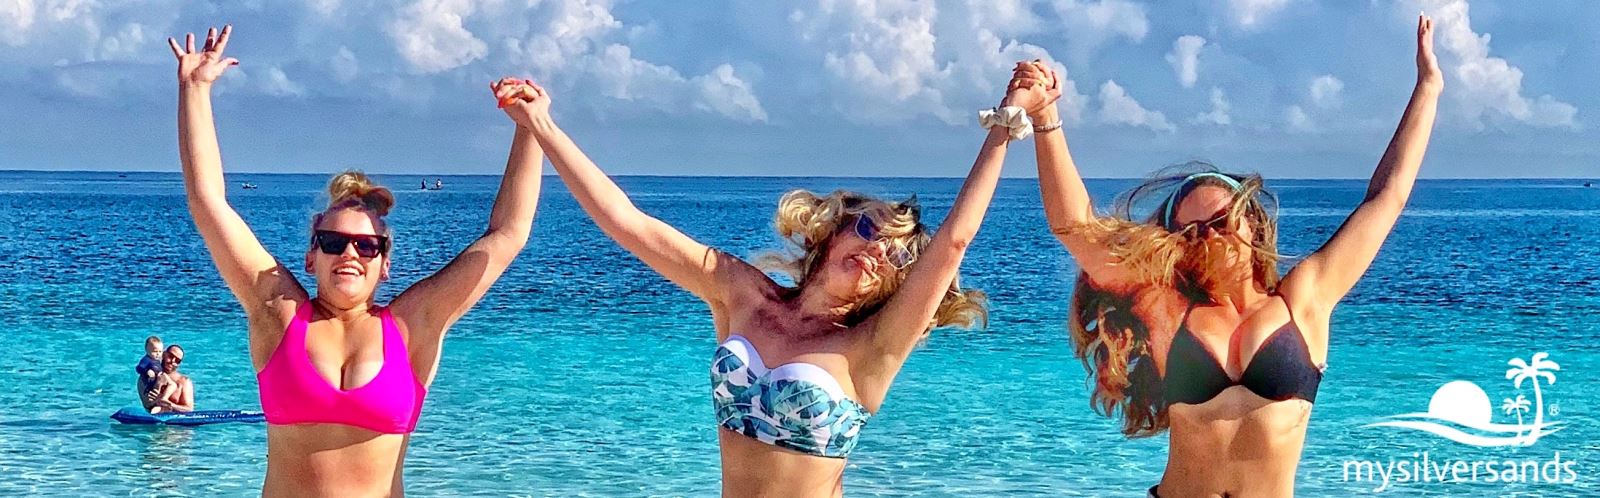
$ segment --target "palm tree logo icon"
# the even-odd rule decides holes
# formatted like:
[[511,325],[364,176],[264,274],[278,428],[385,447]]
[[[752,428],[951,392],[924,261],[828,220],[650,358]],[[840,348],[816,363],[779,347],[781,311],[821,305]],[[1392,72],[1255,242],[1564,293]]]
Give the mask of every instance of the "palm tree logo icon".
[[1427,411],[1385,417],[1383,421],[1367,424],[1366,427],[1393,427],[1422,431],[1465,444],[1482,447],[1505,446],[1529,446],[1543,437],[1560,430],[1563,422],[1549,422],[1545,420],[1546,409],[1541,385],[1554,385],[1556,378],[1555,372],[1560,371],[1560,365],[1550,360],[1547,352],[1537,352],[1528,359],[1512,358],[1506,364],[1512,368],[1505,371],[1505,376],[1519,392],[1526,383],[1531,384],[1534,400],[1531,407],[1533,418],[1530,424],[1523,415],[1531,410],[1526,395],[1518,392],[1514,398],[1505,398],[1501,406],[1502,413],[1516,418],[1516,424],[1495,423],[1488,395],[1475,383],[1459,380],[1443,384],[1431,397]]
[[1508,415],[1515,413],[1517,418],[1518,425],[1521,426],[1523,423],[1523,414],[1529,410],[1529,403],[1525,396],[1519,393],[1515,399],[1509,398],[1505,398],[1501,407],[1503,412]]
[[1543,398],[1539,380],[1544,379],[1549,384],[1553,385],[1556,378],[1554,372],[1560,370],[1560,366],[1552,361],[1547,360],[1548,354],[1544,352],[1540,352],[1533,355],[1530,362],[1525,362],[1520,358],[1512,358],[1507,364],[1514,367],[1506,371],[1505,378],[1513,381],[1515,387],[1520,389],[1524,380],[1532,379],[1532,386],[1535,397],[1534,419],[1527,441],[1523,446],[1531,445],[1535,441],[1539,439],[1544,412]]

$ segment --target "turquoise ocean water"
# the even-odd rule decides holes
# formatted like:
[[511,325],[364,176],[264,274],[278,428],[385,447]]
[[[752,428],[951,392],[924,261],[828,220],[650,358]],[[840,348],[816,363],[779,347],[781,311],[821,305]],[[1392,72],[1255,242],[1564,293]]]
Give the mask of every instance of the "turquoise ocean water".
[[[1598,496],[1600,490],[1600,191],[1573,180],[1422,181],[1378,261],[1333,316],[1330,363],[1314,412],[1297,485],[1302,496]],[[119,425],[106,417],[132,400],[133,367],[147,334],[185,345],[201,409],[259,408],[242,313],[217,276],[183,204],[181,179],[174,173],[0,173],[0,383],[0,496],[228,496],[257,494],[265,467],[264,425],[159,428]],[[553,177],[548,178],[532,240],[510,271],[452,332],[406,463],[407,492],[415,496],[708,496],[719,492],[718,458],[706,370],[715,339],[705,306],[651,272],[603,236]],[[1141,496],[1165,467],[1165,438],[1127,441],[1087,407],[1083,368],[1071,356],[1063,325],[1075,265],[1046,230],[1034,181],[1003,180],[982,232],[964,264],[963,283],[989,291],[993,306],[988,330],[939,330],[909,361],[880,413],[868,425],[846,472],[846,493],[860,496]],[[777,247],[770,220],[778,196],[789,188],[850,189],[898,197],[918,193],[930,221],[942,219],[960,179],[629,178],[619,181],[641,207],[703,241],[742,256]],[[1480,448],[1401,429],[1365,426],[1386,416],[1426,411],[1435,388],[1454,379],[1475,382],[1487,393],[1494,422],[1516,423],[1500,402],[1533,391],[1506,381],[1507,361],[1541,352],[1560,365],[1554,384],[1541,384],[1546,419],[1564,426],[1527,447]],[[379,177],[397,188],[395,278],[380,291],[383,300],[439,267],[482,231],[498,177],[446,176],[444,191],[412,191],[423,176]],[[273,254],[291,263],[303,257],[308,217],[321,206],[324,175],[230,175],[230,199]],[[1365,181],[1269,181],[1282,200],[1280,247],[1285,254],[1304,255],[1327,238],[1364,194]],[[1427,469],[1456,462],[1549,462],[1558,457],[1570,472],[1513,475],[1518,482],[1437,482],[1378,482],[1350,477],[1348,460]],[[1130,180],[1095,180],[1090,189],[1101,202],[1134,183]]]

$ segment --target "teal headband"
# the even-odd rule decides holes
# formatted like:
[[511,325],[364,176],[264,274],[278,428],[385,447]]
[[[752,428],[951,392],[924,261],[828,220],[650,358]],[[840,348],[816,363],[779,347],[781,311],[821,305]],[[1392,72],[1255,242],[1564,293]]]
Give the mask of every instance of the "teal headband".
[[1227,175],[1215,172],[1198,172],[1190,175],[1184,178],[1173,191],[1166,200],[1162,226],[1171,228],[1173,212],[1179,194],[1190,184],[1200,178],[1206,177],[1215,178],[1223,182],[1236,192],[1243,190],[1242,184],[1235,179]]

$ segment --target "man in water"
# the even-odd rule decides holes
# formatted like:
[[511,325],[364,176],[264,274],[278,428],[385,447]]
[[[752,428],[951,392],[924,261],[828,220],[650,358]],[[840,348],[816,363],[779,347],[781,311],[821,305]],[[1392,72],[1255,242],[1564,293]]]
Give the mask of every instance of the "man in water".
[[136,391],[136,395],[143,403],[147,411],[153,407],[152,401],[154,397],[157,378],[161,370],[161,365],[163,346],[161,339],[157,336],[149,336],[145,341],[145,350],[146,354],[142,356],[136,367],[136,371],[138,375]]
[[156,388],[150,397],[146,398],[146,404],[151,414],[173,412],[189,412],[194,410],[194,389],[191,379],[179,373],[178,368],[184,358],[184,352],[179,345],[174,344],[166,349],[161,357],[162,371],[157,378]]

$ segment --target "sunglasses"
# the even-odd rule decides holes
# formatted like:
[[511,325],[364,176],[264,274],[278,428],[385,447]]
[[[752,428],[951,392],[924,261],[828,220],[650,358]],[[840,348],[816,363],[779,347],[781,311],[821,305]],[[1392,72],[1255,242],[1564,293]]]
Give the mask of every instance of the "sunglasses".
[[350,234],[325,230],[315,230],[313,241],[322,253],[330,255],[341,255],[349,245],[354,244],[357,255],[363,258],[372,258],[386,252],[388,248],[388,238],[384,236],[372,235]]
[[[880,238],[880,229],[868,216],[857,216],[853,226],[853,231],[856,236],[870,243],[886,242],[886,239]],[[886,255],[889,264],[897,270],[903,269],[909,265],[913,259],[909,250],[902,248],[896,248],[893,252]]]
[[183,358],[180,356],[172,355],[169,354],[164,356],[163,362],[169,362],[175,365],[181,364],[183,362]]
[[1207,237],[1212,233],[1216,233],[1220,235],[1227,234],[1232,232],[1226,212],[1209,220],[1192,222],[1184,225],[1182,232],[1202,238]]

